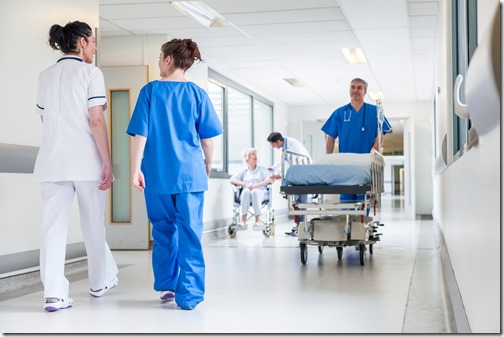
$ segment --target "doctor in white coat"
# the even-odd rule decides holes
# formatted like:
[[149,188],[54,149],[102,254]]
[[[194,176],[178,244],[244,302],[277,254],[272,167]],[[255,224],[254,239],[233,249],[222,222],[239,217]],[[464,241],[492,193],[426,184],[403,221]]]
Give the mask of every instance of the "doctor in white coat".
[[[308,157],[311,163],[312,159],[308,151],[301,142],[296,139],[292,137],[282,136],[282,134],[278,132],[273,132],[268,136],[267,140],[273,148],[279,149],[283,152],[284,151],[288,151],[303,155]],[[280,174],[281,166],[281,162],[275,164],[272,168],[275,174],[274,177],[276,180],[281,178]],[[289,165],[287,156],[285,160],[286,170]]]
[[104,111],[107,107],[105,86],[102,72],[92,64],[96,48],[93,32],[89,25],[83,22],[75,21],[62,26],[56,24],[51,27],[49,33],[49,45],[64,54],[56,63],[45,70],[39,75],[37,102],[37,110],[43,122],[42,141],[34,169],[34,179],[42,184],[43,212],[41,227],[40,268],[45,300],[44,307],[45,311],[55,311],[73,306],[73,299],[69,297],[69,283],[64,274],[66,244],[69,215],[74,195],[77,195],[80,214],[80,222],[88,258],[89,293],[93,296],[98,297],[117,285],[117,266],[106,242],[104,222],[105,191],[110,187],[113,181],[113,176]]
[[[273,148],[277,148],[282,151],[289,151],[298,154],[306,156],[309,158],[310,164],[312,161],[311,157],[308,151],[301,142],[296,139],[292,137],[284,137],[281,133],[277,132],[272,132],[267,139],[270,144]],[[299,223],[305,221],[305,215],[301,215],[299,216],[295,216],[295,225],[290,232],[285,233],[289,235],[297,236],[297,232]],[[276,164],[272,168],[274,174],[271,178],[277,179],[281,179],[280,171],[281,169],[281,162]],[[306,203],[308,198],[306,194],[296,196],[299,203]],[[285,164],[285,171],[289,166],[288,158],[286,156],[284,166]]]

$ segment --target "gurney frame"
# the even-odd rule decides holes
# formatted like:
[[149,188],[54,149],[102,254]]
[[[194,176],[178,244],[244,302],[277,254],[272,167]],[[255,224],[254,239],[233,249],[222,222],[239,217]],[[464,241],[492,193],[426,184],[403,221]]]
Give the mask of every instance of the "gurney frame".
[[[320,254],[325,246],[336,247],[339,260],[343,258],[343,247],[356,246],[360,254],[360,264],[365,265],[365,259],[366,245],[369,249],[369,253],[373,255],[373,245],[380,240],[381,233],[378,233],[378,227],[383,225],[378,220],[374,220],[369,214],[375,216],[381,201],[381,194],[384,190],[384,162],[383,157],[380,153],[373,149],[370,154],[371,166],[371,184],[353,186],[343,185],[334,186],[324,185],[280,186],[280,192],[288,201],[288,215],[304,215],[306,219],[298,225],[298,235],[301,259],[302,264],[306,264],[308,252],[307,245],[317,245]],[[338,195],[341,194],[365,194],[365,200],[352,203],[330,202],[330,195]],[[302,155],[287,151],[282,152],[282,158],[297,157],[296,161],[289,160],[290,163],[309,163]],[[295,202],[295,196],[302,194],[314,195],[311,203],[299,203]],[[282,182],[285,175],[284,166],[282,168]]]

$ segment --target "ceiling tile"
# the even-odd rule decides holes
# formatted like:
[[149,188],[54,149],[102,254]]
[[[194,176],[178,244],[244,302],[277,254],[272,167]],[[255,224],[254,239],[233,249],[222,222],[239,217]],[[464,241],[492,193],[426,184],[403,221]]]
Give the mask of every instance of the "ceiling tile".
[[437,15],[438,9],[438,5],[437,1],[432,1],[434,2],[412,3],[408,3],[408,12],[410,16],[418,16],[433,15]]
[[[348,88],[350,80],[355,77],[363,77],[369,84],[369,90],[374,91],[382,90],[389,101],[432,100],[433,72],[438,1],[434,0],[266,0],[203,0],[233,23],[229,26],[207,29],[174,9],[167,0],[100,0],[100,33],[102,37],[160,34],[175,38],[192,38],[197,42],[209,64],[216,64],[216,69],[224,68],[248,84],[291,105],[323,104],[335,107],[349,102]],[[370,63],[361,65],[348,65],[341,55],[341,47],[361,47]],[[306,84],[303,88],[294,88],[283,81],[284,77],[295,77]]]

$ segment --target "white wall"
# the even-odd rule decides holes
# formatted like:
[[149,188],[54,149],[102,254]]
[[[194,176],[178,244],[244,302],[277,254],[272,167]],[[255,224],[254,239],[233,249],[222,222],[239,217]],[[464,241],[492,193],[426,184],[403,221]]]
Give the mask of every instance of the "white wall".
[[432,140],[432,124],[428,121],[418,121],[415,123],[415,139],[414,152],[412,156],[414,168],[413,183],[415,190],[415,202],[414,215],[431,215],[433,206],[432,199],[433,192],[432,185],[432,167],[433,163]]
[[[0,72],[2,76],[0,83],[0,98],[2,102],[2,112],[0,116],[0,143],[35,146],[39,146],[41,139],[41,122],[35,110],[38,73],[54,63],[62,55],[58,52],[52,51],[47,42],[50,25],[57,23],[63,25],[70,21],[78,20],[87,22],[91,27],[97,27],[99,22],[98,8],[98,0],[81,1],[77,0],[26,0],[22,1],[4,0],[0,2],[0,41],[2,41],[2,51],[0,55]],[[39,249],[39,227],[42,203],[39,183],[32,182],[32,174],[22,174],[0,173],[0,256]],[[67,243],[81,242],[82,238],[78,224],[78,213],[74,204],[71,217]]]
[[[441,158],[437,158],[436,171],[434,175],[434,190],[433,213],[434,219],[441,228],[469,324],[472,333],[499,333],[501,329],[501,289],[500,285],[501,277],[501,226],[500,222],[501,202],[500,189],[501,185],[500,166],[501,142],[499,125],[486,135],[480,135],[478,146],[471,149],[456,161],[453,157],[451,125],[452,121],[451,107],[452,103],[451,84],[451,30],[449,2],[440,2],[440,22],[437,46],[438,52],[436,65],[436,85],[441,89],[436,98],[437,106],[436,131],[436,145],[441,153],[442,136],[447,135],[447,168]],[[493,12],[499,1],[478,1],[478,38],[480,39]]]

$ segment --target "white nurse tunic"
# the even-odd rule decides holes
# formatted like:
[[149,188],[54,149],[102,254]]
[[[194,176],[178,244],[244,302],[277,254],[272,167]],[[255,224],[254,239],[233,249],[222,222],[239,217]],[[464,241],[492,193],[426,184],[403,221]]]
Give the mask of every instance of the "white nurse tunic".
[[79,57],[67,56],[62,58],[55,64],[41,73],[39,77],[37,103],[37,111],[43,118],[43,137],[38,156],[35,164],[34,175],[35,180],[41,182],[72,181],[101,181],[102,167],[102,161],[89,124],[89,108],[102,105],[106,108],[106,94],[103,76],[102,72],[95,66],[84,62]]
[[37,103],[37,111],[43,118],[43,136],[34,171],[34,179],[42,184],[42,196],[44,201],[42,221],[40,233],[41,237],[40,256],[41,278],[44,285],[44,297],[67,298],[69,293],[69,283],[64,274],[65,253],[69,215],[75,193],[79,203],[80,223],[87,251],[89,280],[91,289],[100,289],[117,274],[117,267],[105,239],[104,216],[105,192],[97,189],[102,177],[103,163],[90,126],[89,108],[102,105],[106,110],[106,96],[103,73],[93,65],[85,63],[81,58],[73,56],[65,56],[52,66],[42,72],[39,77]]

